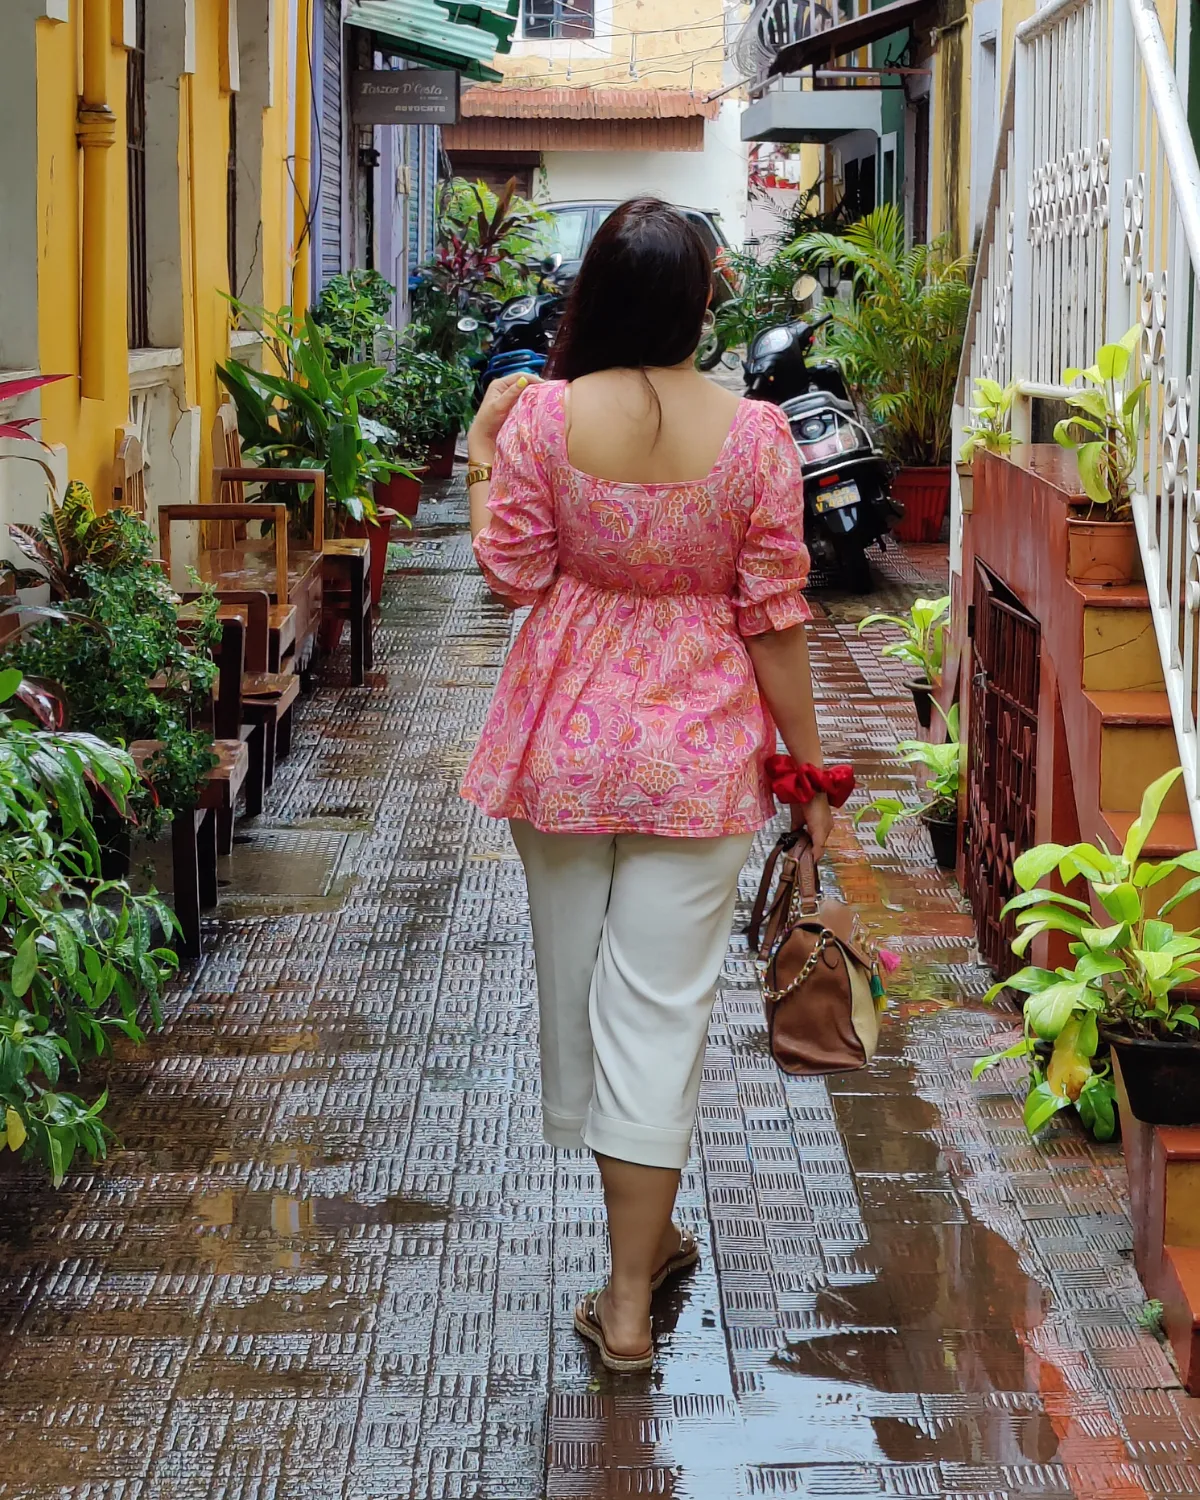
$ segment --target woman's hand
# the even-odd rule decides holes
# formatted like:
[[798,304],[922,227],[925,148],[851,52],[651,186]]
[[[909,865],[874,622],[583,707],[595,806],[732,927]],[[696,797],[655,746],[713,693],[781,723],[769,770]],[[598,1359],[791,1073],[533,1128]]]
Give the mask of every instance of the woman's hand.
[[471,463],[490,464],[494,462],[497,438],[502,425],[524,389],[539,378],[528,373],[522,373],[499,378],[491,383],[469,429],[467,442],[468,458]]
[[832,828],[833,814],[827,797],[822,792],[807,804],[791,806],[791,820],[793,830],[805,828],[812,844],[814,859],[819,859],[825,850]]

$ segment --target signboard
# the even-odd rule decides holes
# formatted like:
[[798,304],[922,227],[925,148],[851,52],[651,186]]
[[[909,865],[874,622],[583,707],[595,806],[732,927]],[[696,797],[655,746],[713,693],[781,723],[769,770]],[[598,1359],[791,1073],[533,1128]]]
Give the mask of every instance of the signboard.
[[452,70],[414,69],[401,70],[355,71],[352,80],[351,110],[353,121],[361,125],[451,125],[458,122],[459,72]]

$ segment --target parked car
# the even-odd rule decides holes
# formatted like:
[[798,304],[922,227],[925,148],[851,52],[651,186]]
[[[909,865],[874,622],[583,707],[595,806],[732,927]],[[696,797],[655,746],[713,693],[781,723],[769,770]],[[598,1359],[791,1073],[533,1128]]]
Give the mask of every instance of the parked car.
[[[547,253],[557,253],[563,258],[558,280],[567,287],[578,271],[584,255],[600,225],[619,204],[618,200],[572,200],[538,205],[554,218],[546,243]],[[720,253],[730,248],[716,213],[677,205],[680,211],[698,229],[716,264]],[[732,291],[727,277],[716,275],[714,296],[724,301]]]

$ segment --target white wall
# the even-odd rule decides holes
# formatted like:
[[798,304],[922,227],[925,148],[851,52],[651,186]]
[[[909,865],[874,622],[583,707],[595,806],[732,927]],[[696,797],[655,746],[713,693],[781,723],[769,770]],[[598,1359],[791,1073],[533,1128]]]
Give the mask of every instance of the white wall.
[[704,122],[704,150],[697,152],[661,152],[601,151],[546,152],[543,156],[544,176],[539,173],[540,198],[555,201],[573,199],[623,199],[640,194],[651,194],[681,205],[718,213],[727,239],[736,247],[744,241],[747,204],[747,146],[740,138],[740,104],[724,102],[718,119]]

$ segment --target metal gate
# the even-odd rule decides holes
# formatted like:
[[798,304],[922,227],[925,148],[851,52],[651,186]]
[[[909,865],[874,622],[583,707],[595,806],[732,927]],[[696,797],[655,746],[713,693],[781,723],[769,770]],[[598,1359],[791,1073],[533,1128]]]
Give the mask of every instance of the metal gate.
[[1035,842],[1037,723],[1040,680],[1040,627],[995,576],[976,562],[971,650],[973,674],[969,729],[966,863],[968,890],[981,954],[1002,978],[1021,966],[1009,948],[1015,930],[1012,919],[1001,920],[1000,911],[1017,889],[1011,872],[1014,859]]
[[342,9],[341,0],[325,0],[322,15],[322,30],[319,127],[320,133],[320,185],[317,209],[320,249],[318,273],[320,287],[342,271],[344,262],[343,243],[343,204],[346,166],[345,161]]

